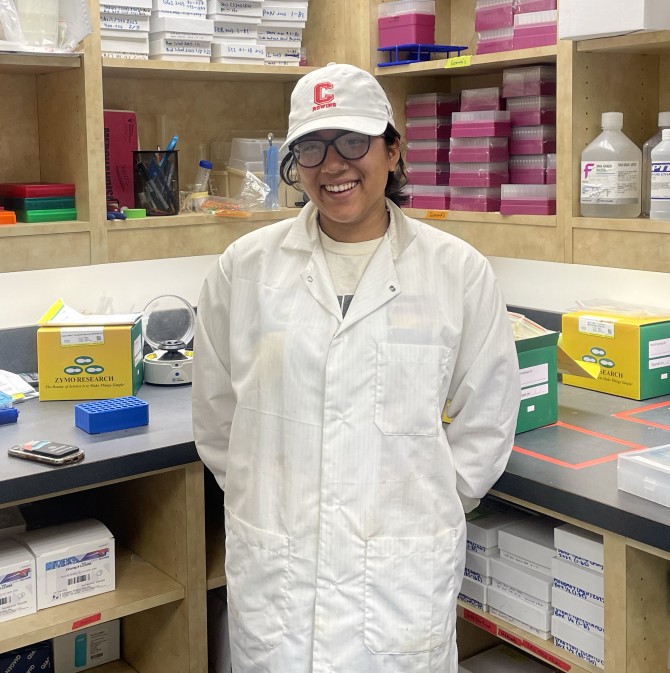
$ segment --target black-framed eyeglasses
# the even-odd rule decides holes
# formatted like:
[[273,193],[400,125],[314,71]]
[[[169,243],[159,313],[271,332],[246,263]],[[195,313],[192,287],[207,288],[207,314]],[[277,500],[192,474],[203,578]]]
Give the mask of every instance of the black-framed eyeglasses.
[[371,141],[371,136],[356,132],[346,132],[330,140],[324,140],[316,138],[296,141],[289,147],[299,165],[305,168],[312,168],[320,165],[325,159],[328,147],[332,145],[341,157],[347,160],[353,160],[360,159],[369,152]]

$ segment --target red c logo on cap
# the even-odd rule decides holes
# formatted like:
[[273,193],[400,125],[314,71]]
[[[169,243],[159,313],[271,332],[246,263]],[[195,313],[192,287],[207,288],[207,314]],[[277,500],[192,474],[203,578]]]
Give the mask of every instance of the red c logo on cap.
[[314,103],[317,105],[323,105],[331,102],[334,100],[334,96],[332,93],[328,93],[329,90],[334,89],[332,83],[328,82],[322,82],[314,85]]

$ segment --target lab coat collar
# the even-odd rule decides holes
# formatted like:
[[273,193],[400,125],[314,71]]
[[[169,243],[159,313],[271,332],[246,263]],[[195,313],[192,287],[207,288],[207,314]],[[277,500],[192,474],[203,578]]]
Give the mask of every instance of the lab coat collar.
[[[317,217],[318,212],[314,204],[310,202],[304,206],[299,215],[295,219],[281,247],[286,250],[299,250],[309,252],[320,246]],[[390,215],[390,221],[388,235],[392,258],[394,263],[416,236],[416,223],[405,216],[400,208],[387,198],[386,205]]]

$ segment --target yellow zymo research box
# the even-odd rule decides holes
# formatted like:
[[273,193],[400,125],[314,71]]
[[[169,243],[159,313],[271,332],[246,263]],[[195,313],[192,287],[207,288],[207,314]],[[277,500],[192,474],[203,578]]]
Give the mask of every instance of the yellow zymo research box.
[[582,310],[564,314],[562,319],[563,349],[576,360],[600,365],[600,375],[594,380],[570,375],[563,375],[563,383],[571,385],[639,400],[670,394],[670,315],[645,316],[641,317],[590,310]]
[[143,382],[143,348],[141,314],[85,316],[77,313],[58,300],[40,319],[37,334],[38,369],[40,384],[39,392],[40,400],[106,399],[134,395]]

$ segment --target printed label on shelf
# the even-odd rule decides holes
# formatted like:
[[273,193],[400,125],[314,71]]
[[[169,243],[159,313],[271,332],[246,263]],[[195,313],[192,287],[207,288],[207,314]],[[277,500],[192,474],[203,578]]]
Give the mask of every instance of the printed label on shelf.
[[427,219],[446,220],[448,216],[448,211],[442,210],[427,210],[425,217]]
[[471,65],[472,55],[460,55],[462,56],[453,57],[446,59],[445,63],[444,68],[466,67]]
[[97,622],[101,620],[101,613],[97,613],[88,616],[76,621],[72,622],[71,629],[72,631],[76,630],[93,623]]

